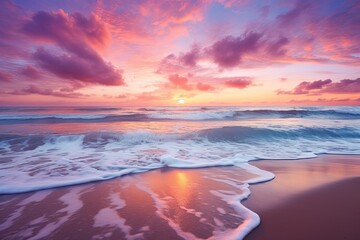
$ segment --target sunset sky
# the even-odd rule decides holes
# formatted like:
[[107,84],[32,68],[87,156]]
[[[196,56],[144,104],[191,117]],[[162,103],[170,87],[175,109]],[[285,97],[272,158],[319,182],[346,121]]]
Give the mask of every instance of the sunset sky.
[[289,0],[272,1],[268,0],[169,1],[133,0],[122,1],[68,0],[51,1],[43,0],[0,0],[0,105],[53,105],[166,106],[179,104],[179,99],[183,99],[186,105],[290,105],[360,105],[360,1],[354,0],[323,1]]

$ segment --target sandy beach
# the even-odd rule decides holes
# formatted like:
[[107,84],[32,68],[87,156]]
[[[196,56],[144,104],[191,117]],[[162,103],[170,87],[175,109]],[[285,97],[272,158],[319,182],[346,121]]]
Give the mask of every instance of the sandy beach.
[[[0,239],[197,239],[206,239],[212,237],[216,239],[230,239],[238,234],[253,216],[244,208],[241,216],[237,204],[241,196],[246,197],[248,189],[241,185],[242,181],[254,176],[240,168],[234,167],[218,167],[197,169],[180,169],[166,168],[145,173],[131,175],[106,181],[21,194],[0,196]],[[245,239],[358,239],[360,235],[358,225],[360,218],[360,194],[358,190],[360,186],[360,165],[358,156],[323,156],[314,159],[296,160],[259,161],[251,163],[263,169],[275,173],[276,177],[273,181],[250,186],[251,197],[242,204],[260,216],[261,224]]]

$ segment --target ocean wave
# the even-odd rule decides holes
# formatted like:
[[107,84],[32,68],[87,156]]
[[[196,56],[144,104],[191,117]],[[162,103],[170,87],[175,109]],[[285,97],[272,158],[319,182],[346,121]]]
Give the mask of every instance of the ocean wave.
[[175,112],[180,111],[178,112],[189,111],[200,111],[215,110],[221,108],[219,107],[147,107],[143,108],[139,108],[138,110],[143,111],[148,111],[152,112],[157,111],[161,111],[166,112],[171,111]]
[[120,110],[123,108],[113,107],[76,107],[78,108],[74,108],[74,110],[81,111],[115,111]]
[[356,138],[360,138],[360,132],[358,129],[349,127],[335,128],[300,127],[291,129],[279,129],[263,128],[259,128],[236,126],[230,126],[226,127],[202,130],[198,132],[198,136],[205,137],[211,141],[225,141],[246,142],[247,140],[266,141],[278,140],[293,139],[300,139],[298,138],[314,140],[315,139],[333,139],[331,138],[339,139]]
[[[80,134],[32,134],[28,135],[18,134],[0,134],[0,154],[5,157],[1,158],[0,174],[3,185],[0,189],[0,193],[10,193],[23,192],[47,188],[108,179],[131,173],[137,173],[163,167],[190,168],[240,165],[249,161],[259,159],[297,159],[314,157],[318,154],[330,153],[339,154],[360,154],[360,130],[352,127],[332,128],[301,127],[285,129],[263,128],[241,126],[215,128],[186,133],[158,133],[146,131],[122,132],[96,132]],[[47,179],[46,183],[42,179]]]
[[315,118],[338,119],[360,119],[360,113],[343,112],[339,112],[334,110],[325,110],[321,111],[309,110],[244,110],[240,111],[236,110],[231,110],[229,111],[203,111],[183,113],[158,113],[150,114],[148,118],[159,119],[186,120],[200,121],[203,120],[232,120],[270,118]]
[[153,142],[168,142],[182,140],[192,140],[196,141],[203,140],[207,140],[211,142],[242,142],[253,141],[266,142],[276,140],[299,139],[318,140],[335,139],[340,140],[360,138],[360,130],[352,127],[342,127],[338,128],[334,127],[323,128],[319,127],[296,127],[284,129],[239,126],[227,126],[223,127],[205,129],[188,133],[159,133],[148,131],[109,132],[92,132],[81,134],[31,134],[27,135],[13,134],[0,134],[0,143],[14,140],[22,145],[26,142],[32,143],[37,142],[41,139],[41,142],[58,143],[59,140],[63,141],[69,141],[80,138],[82,139],[84,145],[90,145],[94,143],[99,144],[106,144],[110,142],[118,142],[130,144],[139,144]]
[[43,115],[0,115],[0,124],[12,124],[33,123],[75,123],[98,122],[110,122],[133,121],[145,121],[148,117],[144,114],[133,113],[135,114],[123,114],[119,115],[113,114],[67,114]]
[[79,122],[110,122],[133,121],[175,121],[179,120],[184,121],[236,121],[252,119],[276,119],[297,118],[330,119],[339,119],[343,120],[360,119],[360,113],[356,112],[350,112],[331,110],[323,110],[319,111],[311,110],[233,110],[220,111],[208,110],[189,111],[179,112],[154,110],[152,113],[129,113],[125,112],[121,114],[43,114],[45,115],[37,114],[4,114],[0,115],[0,124],[34,123],[56,123]]

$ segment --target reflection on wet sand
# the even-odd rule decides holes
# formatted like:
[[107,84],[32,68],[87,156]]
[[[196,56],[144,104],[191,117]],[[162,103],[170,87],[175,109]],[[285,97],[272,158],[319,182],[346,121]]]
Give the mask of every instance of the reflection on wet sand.
[[[238,210],[218,196],[224,194],[231,196],[238,196],[243,194],[244,185],[243,181],[254,176],[242,169],[234,167],[230,168],[207,168],[195,170],[186,170],[166,168],[142,174],[131,175],[108,181],[22,194],[0,196],[0,233],[1,239],[10,239],[19,238],[38,239],[44,237],[54,239],[61,239],[65,236],[69,239],[143,239],[183,239],[208,238],[227,234],[241,225],[244,219]],[[231,181],[232,185],[222,181],[216,181],[216,178]]]
[[[193,169],[182,169],[164,168],[144,173],[124,176],[113,180],[21,194],[7,195],[0,196],[0,239],[38,239],[42,238],[61,239],[93,239],[206,239],[230,239],[252,229],[257,215],[240,205],[240,200],[249,196],[249,190],[245,182],[257,176],[245,170],[250,168],[244,164],[244,168],[238,167],[224,167]],[[252,186],[255,190],[249,201],[244,202],[245,206],[260,212],[291,200],[303,192],[326,183],[353,176],[358,176],[360,172],[359,159],[355,157],[335,156],[322,156],[316,159],[293,161],[267,161],[253,163],[273,172],[279,176],[273,182]],[[258,194],[260,188],[262,194]]]

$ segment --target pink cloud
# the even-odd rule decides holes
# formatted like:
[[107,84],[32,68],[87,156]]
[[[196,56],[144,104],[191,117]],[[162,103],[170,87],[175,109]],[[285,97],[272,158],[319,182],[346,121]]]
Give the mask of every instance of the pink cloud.
[[133,44],[138,43],[151,42],[161,36],[165,40],[167,39],[186,35],[188,33],[186,25],[184,24],[201,21],[203,18],[204,11],[211,2],[205,1],[157,1],[149,0],[137,1],[126,0],[122,1],[98,1],[95,5],[95,10],[94,12],[111,25],[112,30],[117,39]]
[[331,84],[330,84],[324,89],[323,90],[324,92],[335,93],[360,93],[360,78],[358,78],[353,80],[347,79],[340,80],[339,82],[335,82]]
[[197,89],[201,91],[211,91],[215,89],[212,85],[207,84],[199,82],[198,82],[196,86]]
[[188,90],[188,91],[193,89],[193,88],[190,84],[189,86],[188,80],[187,78],[177,75],[179,74],[169,75],[168,79],[171,84],[176,87],[184,90]]
[[252,86],[252,81],[248,79],[241,78],[237,79],[224,81],[226,82],[224,84],[229,87],[237,88],[241,89],[249,87],[251,84]]
[[0,71],[0,82],[11,82],[12,76],[12,75],[6,72],[2,71]]
[[293,95],[310,94],[334,93],[338,94],[355,93],[360,93],[360,78],[358,78],[353,80],[347,79],[340,80],[339,82],[334,82],[330,79],[324,80],[319,80],[311,82],[304,81],[297,85],[294,89],[290,91],[278,90],[277,93],[278,95],[285,94]]
[[316,106],[323,105],[336,105],[334,106],[341,105],[345,105],[343,106],[352,105],[357,106],[360,99],[346,98],[340,98],[342,99],[334,98],[318,98],[313,100],[307,99],[293,99],[289,101],[289,103],[299,105],[305,105],[303,104],[310,105],[318,105]]
[[203,11],[208,4],[204,1],[153,1],[149,0],[144,2],[140,6],[140,10],[143,16],[151,16],[159,25],[163,26],[167,26],[173,24],[180,24],[193,21],[198,21],[202,20],[203,16]]
[[51,89],[38,88],[37,86],[33,85],[29,85],[28,87],[21,90],[7,91],[2,91],[0,92],[1,94],[18,95],[29,95],[36,94],[46,96],[51,96],[65,98],[74,98],[89,97],[89,95],[85,95],[80,93],[73,92],[69,92],[55,91]]
[[35,79],[35,80],[39,78],[40,78],[40,72],[36,67],[29,65],[28,65],[20,71],[20,75],[21,74],[26,77],[33,80]]
[[197,83],[191,84],[190,80],[188,78],[181,76],[177,74],[173,74],[168,77],[168,79],[171,85],[169,86],[165,86],[165,88],[168,87],[173,88],[173,87],[184,90],[189,91],[197,91],[195,90],[206,92],[215,90],[215,89],[212,85],[197,81]]

